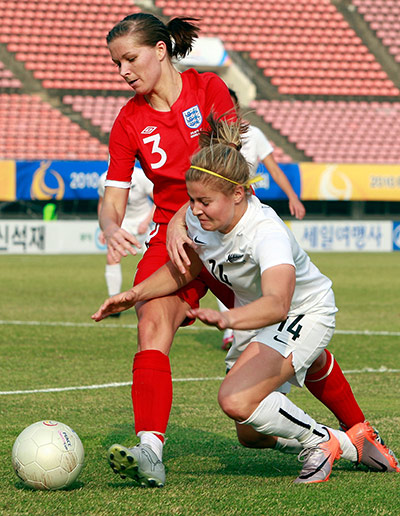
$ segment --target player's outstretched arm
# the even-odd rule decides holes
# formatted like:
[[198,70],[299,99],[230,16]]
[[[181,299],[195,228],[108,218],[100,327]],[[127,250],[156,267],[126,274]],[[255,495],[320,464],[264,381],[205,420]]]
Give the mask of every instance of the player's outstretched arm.
[[102,320],[110,315],[124,311],[130,308],[135,305],[137,301],[137,297],[136,293],[133,288],[129,290],[118,294],[107,299],[100,307],[91,317],[91,318],[97,322]]
[[220,312],[212,309],[206,308],[200,308],[196,309],[192,309],[187,311],[187,317],[192,318],[197,318],[203,322],[204,324],[217,327],[220,330],[224,330],[229,327],[229,319],[226,314],[228,312]]
[[164,296],[169,295],[188,283],[197,276],[202,268],[202,263],[197,255],[192,249],[188,249],[190,264],[189,268],[185,270],[185,274],[181,274],[175,266],[170,262],[167,263],[143,281],[129,290],[111,297],[104,302],[97,311],[92,315],[92,319],[97,322],[114,313],[124,311],[132,307],[137,303]]

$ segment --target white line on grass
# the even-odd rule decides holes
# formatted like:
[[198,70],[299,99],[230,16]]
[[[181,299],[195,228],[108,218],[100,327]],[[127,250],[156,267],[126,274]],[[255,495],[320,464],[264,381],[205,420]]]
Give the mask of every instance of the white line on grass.
[[[107,328],[120,328],[137,329],[137,324],[110,324],[98,326],[94,323],[84,323],[53,321],[34,321],[0,320],[0,325],[43,326],[78,327]],[[12,391],[0,391],[0,396],[8,395],[40,393],[59,392],[121,387],[131,385],[131,382],[121,382],[119,383],[112,383],[83,386],[60,387],[41,389],[22,390]],[[360,330],[336,330],[337,334],[352,335],[395,336],[400,336],[400,332],[396,332]],[[345,374],[378,373],[399,373],[400,369],[391,369],[381,366],[379,369],[365,368],[358,370],[352,370],[344,371]],[[222,381],[224,377],[211,377],[209,378],[183,378],[173,379],[173,382],[214,381]],[[207,329],[216,330],[216,328],[203,326],[188,326],[180,329],[185,329],[198,331]]]
[[[114,328],[133,329],[137,329],[137,324],[110,324],[108,323],[99,325],[94,322],[83,323],[63,321],[30,321],[8,320],[0,320],[0,325],[40,326],[49,326],[72,327],[104,328]],[[381,336],[400,336],[400,332],[379,331],[361,330],[335,330],[335,334],[348,335]],[[203,331],[206,330],[218,330],[215,327],[190,325],[180,328],[180,331],[185,330]]]
[[[99,389],[121,387],[128,386],[132,385],[132,382],[120,382],[116,383],[98,384],[84,386],[59,387],[54,388],[36,389],[25,390],[11,391],[0,391],[0,395],[27,394],[39,393],[60,392],[68,391],[85,390]],[[182,378],[172,379],[173,382],[188,382],[211,381],[222,381],[224,377],[212,377],[208,378]]]
[[[0,391],[0,396],[8,395],[29,394],[59,392],[83,390],[88,390],[110,388],[130,386],[132,382],[120,382],[116,383],[98,384],[83,386],[59,387],[38,389],[7,391]],[[400,369],[391,369],[381,366],[380,368],[376,369],[366,367],[358,370],[346,370],[342,372],[345,374],[380,373],[400,373]],[[214,381],[222,381],[225,377],[201,377],[197,378],[177,378],[171,380],[174,382],[191,382]]]

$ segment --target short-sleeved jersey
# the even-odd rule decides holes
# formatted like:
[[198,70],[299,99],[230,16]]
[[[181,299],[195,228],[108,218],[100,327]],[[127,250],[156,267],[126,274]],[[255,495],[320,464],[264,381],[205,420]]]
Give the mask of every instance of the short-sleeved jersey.
[[[143,171],[140,167],[135,166],[129,193],[124,219],[122,225],[123,229],[128,228],[133,234],[137,234],[139,224],[148,216],[150,211],[152,208],[152,200],[153,184],[145,175]],[[103,173],[99,180],[98,189],[99,197],[104,197],[106,178],[107,173]]]
[[259,162],[265,159],[270,154],[273,152],[273,147],[261,130],[257,127],[249,125],[247,133],[243,136],[241,152],[250,166],[250,176],[255,176]]
[[216,231],[205,231],[190,209],[187,210],[186,219],[188,234],[198,247],[196,251],[204,265],[215,278],[229,286],[235,292],[235,306],[243,306],[262,297],[261,275],[267,269],[280,264],[289,264],[295,267],[296,283],[288,316],[301,315],[310,313],[331,314],[337,312],[330,279],[323,275],[311,261],[306,252],[300,247],[292,233],[271,207],[261,204],[257,197],[253,196],[248,199],[248,208],[238,224],[227,234]]
[[106,185],[115,187],[128,188],[130,184],[134,162],[138,159],[146,175],[154,183],[154,200],[156,207],[154,222],[166,223],[182,205],[188,201],[185,180],[185,174],[190,166],[190,158],[198,149],[199,132],[207,126],[206,119],[212,111],[218,116],[234,110],[227,86],[218,76],[212,73],[199,73],[192,68],[181,74],[182,80],[182,89],[180,95],[169,111],[157,111],[150,106],[142,95],[135,96],[122,108],[111,130],[109,147],[110,159]]

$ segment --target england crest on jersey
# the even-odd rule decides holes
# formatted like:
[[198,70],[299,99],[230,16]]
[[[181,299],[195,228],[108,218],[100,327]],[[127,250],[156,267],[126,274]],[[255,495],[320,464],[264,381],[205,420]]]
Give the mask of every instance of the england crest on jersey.
[[186,124],[189,128],[194,129],[198,128],[202,123],[203,119],[201,112],[197,104],[194,106],[182,112],[184,119]]

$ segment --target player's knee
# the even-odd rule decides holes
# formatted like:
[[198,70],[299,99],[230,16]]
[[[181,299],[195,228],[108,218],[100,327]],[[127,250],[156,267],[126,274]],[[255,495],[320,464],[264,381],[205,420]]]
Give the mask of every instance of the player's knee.
[[323,350],[321,353],[315,360],[310,367],[307,372],[308,375],[317,373],[325,366],[327,359],[327,351]]
[[248,416],[246,407],[240,395],[232,394],[225,394],[220,392],[218,399],[219,404],[224,413],[229,417],[236,421],[241,422],[246,420]]
[[257,432],[250,427],[250,430],[247,425],[243,425],[244,430],[242,433],[241,428],[237,428],[237,435],[239,443],[243,446],[248,448],[263,449],[270,448],[274,448],[276,443],[276,437],[269,435],[265,435]]
[[244,447],[251,448],[258,448],[258,442],[259,441],[250,439],[247,437],[243,436],[238,433],[238,435],[237,435],[239,443]]

